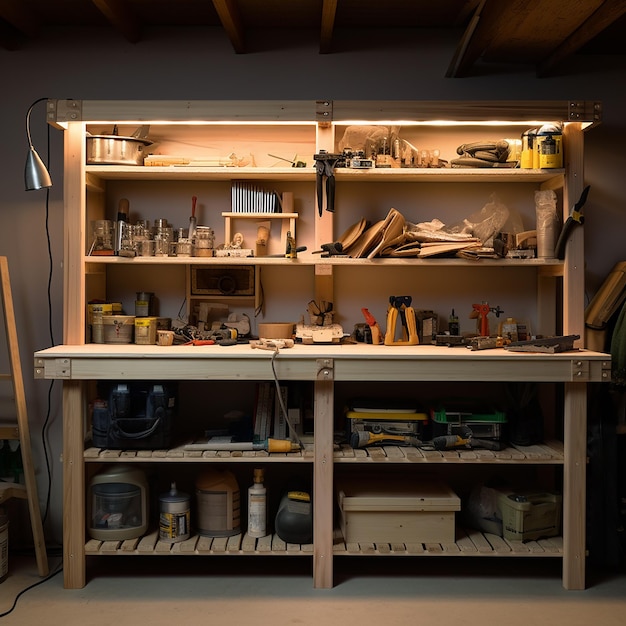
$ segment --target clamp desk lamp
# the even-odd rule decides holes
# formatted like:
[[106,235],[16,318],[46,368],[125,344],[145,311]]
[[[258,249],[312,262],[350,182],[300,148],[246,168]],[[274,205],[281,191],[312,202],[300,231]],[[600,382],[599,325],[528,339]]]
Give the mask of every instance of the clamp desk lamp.
[[48,98],[40,98],[33,103],[28,110],[26,118],[26,129],[29,146],[25,168],[25,187],[26,191],[36,190],[44,188],[48,188],[52,186],[52,181],[48,170],[33,145],[30,132],[30,116],[33,109],[36,104]]

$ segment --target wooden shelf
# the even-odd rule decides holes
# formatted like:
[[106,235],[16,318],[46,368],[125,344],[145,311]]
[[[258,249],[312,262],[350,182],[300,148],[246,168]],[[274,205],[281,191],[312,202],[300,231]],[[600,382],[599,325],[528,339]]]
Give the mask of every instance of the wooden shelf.
[[[339,258],[335,257],[325,258],[307,251],[299,253],[296,259],[288,259],[281,257],[150,257],[85,256],[85,264],[104,265],[116,264],[129,265],[194,265],[198,264],[205,265],[279,265],[287,267],[301,265],[324,265],[357,267],[361,266],[429,268],[436,267],[469,267],[473,269],[490,268],[519,268],[534,269],[551,276],[562,275],[563,261],[556,259],[510,259],[506,258],[496,259],[467,260],[459,258],[432,258],[428,259],[408,258]],[[253,216],[247,216],[249,220]]]
[[[390,182],[444,182],[448,180],[452,182],[514,182],[543,183],[551,181],[551,186],[558,187],[562,186],[564,169],[472,168],[377,168],[365,169],[335,168],[335,176],[337,181],[363,182],[367,181],[379,183]],[[205,180],[220,181],[243,180],[314,181],[316,177],[315,167],[301,168],[217,167],[171,166],[130,166],[86,165],[85,170],[89,176],[105,180]],[[93,180],[90,184],[96,188],[97,184]]]
[[126,460],[137,462],[207,462],[216,463],[223,462],[280,463],[313,463],[313,445],[305,444],[304,449],[300,451],[279,454],[275,453],[270,454],[265,451],[186,451],[183,446],[160,450],[119,450],[103,449],[95,447],[85,448],[84,457],[85,462],[118,462]]
[[[552,441],[532,446],[508,446],[500,451],[493,451],[481,449],[464,449],[440,451],[427,451],[413,447],[385,446],[354,449],[346,444],[339,445],[334,452],[334,462],[342,464],[377,463],[457,463],[532,464],[552,464],[563,465],[563,442]],[[313,462],[314,453],[313,444],[305,444],[304,449],[296,452],[276,454],[263,451],[186,451],[183,446],[160,450],[115,450],[90,447],[85,448],[84,459],[87,463],[115,462],[129,460],[140,462],[230,462],[234,460],[238,462],[288,463]]]
[[103,541],[92,539],[85,543],[85,555],[142,555],[155,554],[168,555],[172,554],[181,555],[250,555],[254,554],[271,555],[305,555],[311,557],[313,553],[313,544],[293,544],[284,542],[276,535],[271,534],[265,537],[257,538],[250,537],[247,533],[234,535],[230,537],[208,537],[195,535],[184,541],[175,543],[160,542],[158,530],[139,538],[122,541]]
[[446,544],[434,543],[425,544],[419,543],[412,544],[396,543],[392,544],[380,543],[345,543],[342,538],[335,540],[333,547],[333,556],[449,556],[524,557],[563,557],[563,538],[558,536],[534,541],[523,542],[519,541],[509,541],[495,534],[483,533],[477,530],[456,528],[455,542]]
[[[337,530],[333,544],[333,556],[403,556],[422,557],[426,556],[547,557],[563,557],[563,538],[558,536],[535,541],[521,542],[509,541],[496,535],[475,530],[457,528],[455,542],[446,544],[434,543],[416,543],[412,544],[396,543],[345,543]],[[86,556],[129,555],[194,555],[198,556],[217,555],[313,556],[313,544],[296,544],[286,543],[274,534],[255,539],[245,533],[227,537],[207,537],[195,535],[182,542],[170,543],[159,541],[157,532],[152,532],[140,538],[122,541],[112,541],[88,540],[85,545]]]
[[388,464],[403,463],[418,463],[455,464],[459,463],[500,464],[564,464],[563,443],[556,441],[552,441],[543,444],[530,446],[508,446],[500,451],[493,451],[481,449],[463,449],[440,451],[427,451],[412,447],[386,446],[354,449],[347,445],[343,445],[334,452],[334,462],[342,464],[365,463],[384,463]]

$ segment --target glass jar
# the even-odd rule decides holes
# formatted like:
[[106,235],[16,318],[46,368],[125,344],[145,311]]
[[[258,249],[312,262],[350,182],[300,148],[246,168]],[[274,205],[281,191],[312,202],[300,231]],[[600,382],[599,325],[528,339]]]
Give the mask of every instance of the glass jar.
[[194,256],[199,257],[212,257],[214,254],[214,232],[212,228],[207,226],[197,226],[195,231],[194,250]]

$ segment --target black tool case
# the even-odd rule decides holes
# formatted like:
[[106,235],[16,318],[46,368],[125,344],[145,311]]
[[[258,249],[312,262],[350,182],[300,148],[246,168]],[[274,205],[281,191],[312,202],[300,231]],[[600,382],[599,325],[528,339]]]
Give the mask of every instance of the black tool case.
[[140,381],[120,382],[107,382],[99,385],[99,397],[94,403],[92,422],[92,434],[94,447],[128,450],[143,449],[160,449],[169,447],[170,443],[172,424],[177,406],[177,388],[175,384],[168,383]]

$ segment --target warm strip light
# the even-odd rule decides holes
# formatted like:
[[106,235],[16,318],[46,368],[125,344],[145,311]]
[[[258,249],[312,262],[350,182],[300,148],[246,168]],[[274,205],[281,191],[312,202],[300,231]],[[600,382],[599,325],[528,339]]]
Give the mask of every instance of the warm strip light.
[[[347,126],[351,125],[406,126],[454,127],[463,126],[498,127],[508,127],[513,126],[528,127],[541,126],[548,123],[553,123],[558,120],[535,120],[519,121],[494,120],[472,121],[436,120],[423,121],[407,120],[334,120],[330,122],[335,126]],[[287,121],[277,120],[273,121],[231,120],[177,120],[173,121],[161,120],[123,120],[123,125],[140,125],[149,123],[150,125],[187,126],[219,126],[223,125],[234,126],[314,126],[319,122],[310,120],[304,121]],[[81,120],[81,122],[94,125],[106,125],[121,124],[120,120]],[[55,122],[60,127],[67,129],[70,121]],[[581,123],[583,128],[591,127],[592,121],[576,122]],[[564,121],[562,125],[566,126],[571,123]]]

